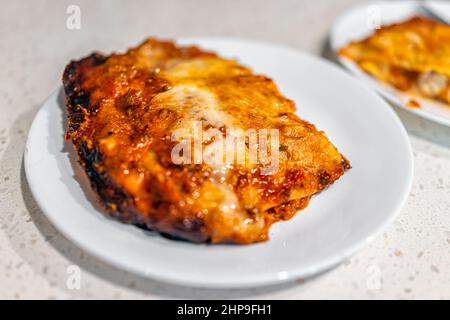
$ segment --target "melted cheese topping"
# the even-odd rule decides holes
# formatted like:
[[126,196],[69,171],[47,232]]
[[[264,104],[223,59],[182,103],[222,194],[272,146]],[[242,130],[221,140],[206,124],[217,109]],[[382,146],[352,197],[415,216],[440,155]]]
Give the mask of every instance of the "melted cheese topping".
[[229,127],[233,127],[233,118],[227,113],[223,111],[215,96],[211,91],[203,89],[201,87],[194,84],[181,84],[176,85],[166,92],[156,95],[154,99],[156,103],[159,103],[173,110],[182,115],[182,118],[175,129],[193,129],[196,122],[204,122],[204,125],[208,125],[216,128],[220,128],[224,126]]

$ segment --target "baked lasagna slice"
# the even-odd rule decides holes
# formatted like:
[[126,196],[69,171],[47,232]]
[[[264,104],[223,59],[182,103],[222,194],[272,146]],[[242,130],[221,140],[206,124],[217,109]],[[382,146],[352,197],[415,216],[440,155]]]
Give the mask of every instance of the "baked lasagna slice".
[[[343,174],[350,165],[323,133],[310,124],[296,116],[294,102],[284,97],[270,78],[257,74],[233,60],[226,59],[192,46],[176,46],[173,42],[150,39],[123,54],[104,55],[96,53],[78,61],[72,61],[65,69],[63,81],[67,99],[68,120],[67,139],[71,139],[94,190],[108,213],[123,222],[139,225],[171,236],[197,242],[213,242],[252,243],[268,239],[268,230],[274,222],[291,218],[295,213],[306,206],[312,195],[326,188]],[[221,145],[228,151],[220,154]]]
[[360,68],[378,79],[395,87],[400,90],[425,97],[442,101],[450,104],[450,26],[424,17],[414,17],[406,21],[383,27],[377,30],[369,37],[360,41],[353,42],[339,50],[339,54],[355,62]]

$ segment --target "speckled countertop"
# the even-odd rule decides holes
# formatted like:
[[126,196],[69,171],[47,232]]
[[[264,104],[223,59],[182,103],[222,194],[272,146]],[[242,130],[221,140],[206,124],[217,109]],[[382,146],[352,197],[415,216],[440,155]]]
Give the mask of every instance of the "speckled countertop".
[[[418,118],[408,113],[397,110],[409,133],[414,151],[415,169],[414,183],[407,203],[394,223],[368,247],[338,267],[315,278],[272,287],[240,290],[203,290],[172,286],[135,276],[105,264],[83,252],[59,234],[42,213],[31,196],[23,171],[22,158],[26,136],[33,118],[40,105],[51,92],[60,85],[61,72],[71,58],[80,57],[96,49],[106,52],[133,45],[150,35],[169,37],[210,35],[247,37],[280,43],[317,54],[324,54],[327,33],[336,15],[358,1],[341,0],[289,1],[136,1],[0,1],[0,53],[2,64],[0,81],[0,298],[16,299],[37,298],[47,299],[72,298],[279,298],[291,299],[318,298],[450,298],[450,129]],[[69,30],[66,26],[67,6],[77,4],[81,10],[81,30]],[[81,268],[81,289],[69,289],[67,267],[76,264]]]

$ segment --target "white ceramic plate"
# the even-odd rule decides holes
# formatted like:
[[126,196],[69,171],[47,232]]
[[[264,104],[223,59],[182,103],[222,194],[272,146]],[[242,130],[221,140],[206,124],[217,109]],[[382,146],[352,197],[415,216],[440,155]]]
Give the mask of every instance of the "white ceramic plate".
[[437,17],[448,24],[450,24],[450,2],[447,0],[439,0],[441,1],[434,0],[430,0],[428,1],[424,1],[423,4],[424,8],[430,12],[433,15]]
[[[373,26],[389,24],[405,20],[418,14],[427,15],[419,2],[411,1],[393,1],[391,2],[374,2],[354,7],[343,14],[337,19],[331,31],[330,38],[331,49],[335,52],[340,48],[346,45],[351,41],[363,39],[373,33]],[[365,84],[374,89],[394,104],[399,107],[429,120],[445,125],[450,126],[450,106],[442,103],[431,100],[409,95],[400,91],[389,85],[383,83],[372,77],[363,71],[354,63],[348,59],[339,57],[339,62],[353,73]],[[408,107],[407,104],[412,98],[421,104],[421,108],[416,108]]]
[[180,285],[222,288],[259,286],[273,284],[311,275],[334,266],[364,246],[385,228],[406,200],[412,181],[412,153],[407,135],[397,116],[381,98],[331,63],[310,55],[274,45],[234,39],[203,39],[184,39],[183,43],[194,43],[228,57],[235,57],[258,72],[269,75],[275,79],[283,93],[297,102],[299,115],[325,130],[331,140],[351,162],[353,168],[326,191],[314,197],[307,208],[289,221],[273,225],[268,242],[249,245],[202,245],[170,240],[151,232],[147,232],[133,226],[122,224],[104,216],[97,208],[90,190],[73,154],[71,143],[64,141],[64,96],[60,90],[51,95],[38,113],[30,130],[25,152],[25,168],[30,187],[42,211],[61,232],[80,247],[111,264],[141,275]]

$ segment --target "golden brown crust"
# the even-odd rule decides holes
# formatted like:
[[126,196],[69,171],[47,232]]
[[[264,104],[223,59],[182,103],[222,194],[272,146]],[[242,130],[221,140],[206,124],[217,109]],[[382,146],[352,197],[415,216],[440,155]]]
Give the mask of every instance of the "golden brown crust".
[[[151,39],[126,53],[107,56],[95,54],[81,60],[72,62],[66,68],[63,78],[67,99],[69,122],[68,133],[96,192],[111,215],[125,222],[142,225],[160,232],[198,242],[223,242],[250,243],[268,239],[269,226],[276,221],[288,219],[305,206],[312,195],[326,187],[341,176],[349,166],[348,162],[327,139],[323,132],[294,115],[295,107],[293,102],[283,97],[272,80],[264,76],[253,74],[251,70],[234,61],[221,58],[213,53],[203,51],[195,47],[178,47],[171,42]],[[170,140],[171,133],[181,126],[189,124],[196,116],[209,127],[217,127],[226,136],[226,127],[243,129],[278,129],[280,133],[280,157],[279,170],[273,175],[262,175],[260,165],[237,164],[229,165],[219,177],[216,169],[204,163],[194,164],[174,164],[170,153],[176,142]]]

